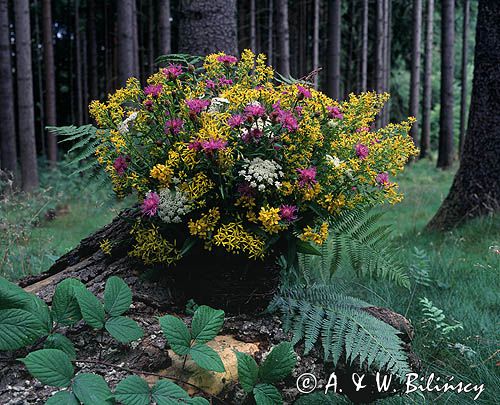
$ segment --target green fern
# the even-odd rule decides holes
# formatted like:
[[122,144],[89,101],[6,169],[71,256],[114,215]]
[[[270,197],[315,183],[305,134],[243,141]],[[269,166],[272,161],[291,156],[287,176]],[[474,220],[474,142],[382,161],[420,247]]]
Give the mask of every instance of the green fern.
[[461,322],[457,322],[453,324],[446,322],[446,316],[443,311],[435,306],[432,301],[425,297],[424,297],[419,300],[422,308],[422,312],[425,317],[423,323],[428,325],[430,324],[434,330],[438,333],[443,337],[447,337],[451,333],[459,329],[463,330],[463,326]]
[[337,286],[314,285],[312,286],[298,286],[282,290],[280,294],[271,303],[270,310],[279,311],[283,317],[283,326],[285,330],[293,333],[293,345],[304,340],[304,354],[309,353],[316,343],[321,341],[325,361],[332,360],[335,365],[343,355],[351,363],[357,360],[360,365],[364,365],[369,368],[374,366],[380,369],[385,369],[395,375],[402,377],[410,371],[398,332],[395,328],[369,314],[363,308],[371,306],[364,301],[342,294]]

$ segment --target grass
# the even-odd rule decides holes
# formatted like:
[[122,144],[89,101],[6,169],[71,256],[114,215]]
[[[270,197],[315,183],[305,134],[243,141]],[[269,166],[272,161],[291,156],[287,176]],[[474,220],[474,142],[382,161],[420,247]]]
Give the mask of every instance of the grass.
[[[415,326],[416,336],[413,346],[423,362],[422,376],[434,372],[443,377],[454,376],[455,380],[485,385],[485,390],[475,403],[489,405],[498,403],[500,380],[497,367],[499,344],[498,326],[500,279],[500,255],[495,252],[495,246],[500,246],[500,216],[476,219],[451,232],[443,233],[427,233],[423,231],[425,225],[436,211],[447,193],[453,177],[453,171],[444,172],[435,169],[432,163],[426,161],[413,164],[400,178],[401,188],[407,198],[395,207],[382,207],[385,212],[384,221],[394,226],[394,242],[400,249],[400,257],[408,266],[413,277],[428,264],[427,286],[414,282],[410,290],[398,288],[388,283],[364,280],[353,288],[352,294],[377,305],[386,306],[407,316]],[[56,258],[78,244],[79,240],[109,221],[126,202],[118,203],[103,191],[106,187],[98,187],[86,178],[69,181],[67,173],[51,172],[44,174],[42,191],[32,198],[17,194],[6,197],[0,206],[0,274],[13,279],[47,270]],[[384,404],[472,404],[473,393],[426,393],[388,399],[380,402]],[[432,301],[435,306],[443,311],[449,324],[461,323],[463,327],[445,335],[432,327],[432,323],[422,310],[419,300],[425,297]],[[45,219],[44,214],[49,208],[60,212],[52,222]],[[346,403],[344,399],[335,396],[332,403]],[[420,258],[415,255],[415,248],[420,250]]]

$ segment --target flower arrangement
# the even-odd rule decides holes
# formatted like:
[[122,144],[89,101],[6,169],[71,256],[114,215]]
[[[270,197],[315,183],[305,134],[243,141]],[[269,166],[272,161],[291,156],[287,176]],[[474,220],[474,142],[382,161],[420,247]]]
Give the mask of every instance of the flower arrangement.
[[221,248],[229,253],[242,254],[252,259],[262,258],[271,253],[281,253],[292,246],[303,248],[323,244],[329,235],[329,220],[346,210],[388,202],[395,203],[402,199],[392,178],[403,169],[408,159],[417,152],[408,133],[414,119],[373,131],[374,119],[388,98],[387,94],[366,93],[351,96],[345,102],[337,102],[303,82],[275,82],[273,69],[265,64],[265,57],[245,50],[239,58],[221,53],[208,55],[201,66],[171,64],[149,77],[145,88],[134,78],[129,79],[126,86],[110,95],[106,103],[93,100],[89,110],[99,126],[100,142],[96,152],[98,161],[110,175],[116,193],[119,197],[136,191],[143,214],[131,231],[136,241],[130,253],[148,263],[175,263],[198,242],[206,249]]

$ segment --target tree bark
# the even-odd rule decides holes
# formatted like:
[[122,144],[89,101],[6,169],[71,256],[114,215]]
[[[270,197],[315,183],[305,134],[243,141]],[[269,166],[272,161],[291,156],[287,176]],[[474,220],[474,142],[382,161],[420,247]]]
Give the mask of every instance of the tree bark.
[[[420,63],[421,57],[420,53],[421,41],[422,11],[422,0],[413,0],[412,21],[412,46],[411,69],[410,97],[409,104],[409,115],[414,117],[418,120],[420,96]],[[410,131],[411,136],[415,145],[418,147],[419,142],[418,135],[418,121],[412,127]]]
[[376,0],[376,43],[375,58],[376,66],[375,68],[376,84],[375,88],[378,93],[384,92],[384,78],[383,74],[384,66],[384,12],[384,0]]
[[13,76],[11,60],[10,34],[8,8],[8,0],[0,0],[0,78],[0,94],[2,95],[3,105],[0,109],[0,168],[5,171],[11,173],[14,181],[16,181],[17,167],[17,153],[14,105],[15,106],[13,83]]
[[[320,30],[320,0],[314,0],[313,7],[314,10],[313,15],[313,49],[312,53],[313,65],[313,70],[318,72],[319,66],[319,48],[320,36],[319,38]],[[318,88],[319,71],[318,74],[314,75],[313,84],[314,82],[314,88]]]
[[116,22],[117,26],[117,58],[118,80],[118,86],[124,86],[128,78],[134,76],[135,72],[134,41],[134,35],[133,31],[134,27],[133,21],[134,17],[133,10],[134,10],[133,3],[136,0],[122,0],[117,8],[117,18]]
[[268,47],[267,48],[267,55],[269,63],[272,65],[274,64],[273,56],[273,42],[274,34],[273,36],[274,30],[273,16],[274,12],[274,4],[273,0],[269,0],[268,7],[269,7],[268,14],[268,30],[267,35],[268,33],[267,43]]
[[170,0],[160,0],[159,5],[159,15],[158,19],[159,35],[159,53],[163,55],[170,54],[171,52],[171,40],[170,5]]
[[196,1],[181,1],[181,12],[179,24],[179,52],[197,55],[205,55],[216,52],[223,52],[234,55],[237,54],[237,35],[236,4],[236,0],[200,0]]
[[362,31],[362,43],[361,66],[361,92],[367,92],[367,82],[368,60],[368,30],[369,18],[368,20],[369,12],[369,4],[368,0],[363,0],[363,8]]
[[138,25],[137,0],[132,0],[131,3],[132,7],[131,14],[132,27],[133,49],[133,76],[140,79],[140,72],[139,49],[139,44]]
[[340,79],[341,45],[341,0],[330,0],[329,4],[328,47],[328,95],[334,99],[340,99]]
[[447,169],[451,167],[454,159],[454,147],[453,112],[454,106],[453,91],[454,69],[454,40],[455,34],[454,27],[455,9],[454,0],[442,0],[441,36],[442,44],[441,75],[441,100],[440,121],[439,148],[437,168]]
[[96,26],[95,22],[96,16],[96,9],[95,0],[88,0],[87,9],[87,20],[88,46],[89,66],[88,70],[89,74],[89,93],[91,100],[95,100],[99,98],[98,89],[98,70],[97,51],[98,47],[97,45]]
[[250,33],[250,49],[255,53],[257,53],[257,36],[256,15],[256,0],[250,0]]
[[470,14],[470,0],[463,0],[463,21],[462,44],[461,85],[461,93],[460,116],[460,122],[459,143],[458,152],[460,158],[463,150],[463,140],[465,136],[465,126],[467,111],[467,73],[468,51],[468,37]]
[[[384,0],[384,75],[383,79],[384,83],[384,88],[386,92],[390,92],[391,57],[392,27],[392,5],[391,0]],[[390,111],[391,101],[389,100],[383,108],[382,115],[382,125],[385,126],[389,123],[390,117]]]
[[29,4],[29,0],[19,0],[14,2],[15,21],[16,55],[17,85],[18,103],[18,119],[19,141],[21,163],[22,183],[23,190],[29,192],[37,188],[39,184],[36,151],[34,115],[33,83],[32,66],[31,39]]
[[82,125],[84,120],[83,105],[83,87],[82,66],[81,43],[80,20],[80,0],[75,0],[74,7],[74,15],[75,37],[75,61],[76,81],[76,85],[77,117],[78,125]]
[[276,0],[277,6],[277,41],[278,63],[278,67],[279,73],[286,77],[290,77],[290,52],[289,33],[288,10],[288,0]]
[[432,70],[433,36],[434,10],[434,0],[428,0],[427,4],[426,17],[425,51],[424,79],[423,94],[423,115],[421,131],[420,152],[420,158],[425,158],[430,151],[431,114],[432,100]]
[[427,228],[440,230],[449,229],[461,223],[466,219],[494,212],[500,210],[500,116],[498,112],[500,108],[500,49],[497,45],[500,41],[500,25],[497,20],[500,13],[500,2],[493,0],[480,0],[479,4],[476,35],[474,75],[467,132],[465,137],[462,158],[449,193],[439,210],[429,224]]

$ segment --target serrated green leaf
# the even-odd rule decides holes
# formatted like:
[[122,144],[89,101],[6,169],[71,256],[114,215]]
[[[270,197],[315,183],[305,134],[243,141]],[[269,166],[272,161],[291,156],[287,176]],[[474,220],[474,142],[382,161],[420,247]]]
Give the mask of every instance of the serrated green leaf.
[[45,403],[45,405],[77,405],[81,404],[79,402],[73,393],[69,391],[60,391],[48,398],[48,399]]
[[190,349],[189,353],[196,364],[204,369],[219,372],[224,372],[225,368],[219,355],[215,350],[204,344],[196,344]]
[[56,349],[42,349],[31,353],[19,360],[24,363],[30,374],[44,384],[57,387],[68,387],[74,374],[74,369],[68,356],[63,351]]
[[104,307],[106,312],[111,316],[116,316],[121,315],[128,310],[132,302],[132,293],[128,285],[120,278],[116,276],[112,276],[107,280],[104,295]]
[[44,344],[44,348],[49,349],[57,349],[62,351],[68,355],[71,360],[76,360],[76,352],[73,343],[65,336],[56,332],[55,334],[49,335],[46,340]]
[[196,343],[205,343],[215,338],[222,327],[224,320],[224,311],[220,310],[216,310],[208,306],[202,305],[195,311],[191,325],[191,335],[192,339],[196,340]]
[[259,377],[262,382],[271,384],[282,380],[290,374],[295,366],[297,357],[290,342],[282,342],[274,347],[261,365],[259,372]]
[[99,299],[92,294],[88,289],[84,288],[79,288],[75,290],[75,294],[82,316],[84,320],[87,324],[95,329],[102,329],[104,325],[105,318],[105,314],[103,306]]
[[53,317],[55,322],[65,325],[72,325],[81,319],[82,317],[78,303],[75,296],[74,289],[77,288],[86,288],[78,279],[69,278],[64,280],[57,285],[52,301],[52,306],[51,308]]
[[259,405],[282,405],[283,401],[280,393],[277,388],[272,385],[268,384],[259,384],[254,388],[253,392],[256,404]]
[[244,391],[248,393],[252,392],[252,391],[256,384],[258,379],[258,372],[259,368],[253,357],[245,353],[236,352],[238,371],[238,380]]
[[188,403],[190,399],[189,395],[182,388],[170,381],[166,380],[159,380],[152,388],[152,397],[155,402],[159,405],[176,405],[184,403]]
[[148,383],[143,379],[136,375],[133,375],[128,377],[123,380],[116,386],[115,393],[115,399],[124,404],[125,405],[148,405],[150,402],[150,389]]
[[45,335],[44,328],[40,320],[28,311],[21,309],[12,308],[10,309],[4,309],[0,310],[0,350],[16,350],[31,344],[35,342],[37,338],[41,337]]
[[44,330],[45,334],[49,334],[52,329],[52,316],[49,308],[45,302],[41,299],[35,295],[29,294],[30,298],[27,304],[24,309],[33,314],[36,318],[40,320]]
[[171,315],[166,315],[158,319],[163,332],[170,346],[175,353],[179,355],[185,355],[189,353],[191,338],[190,332],[184,322],[178,318]]
[[113,404],[113,395],[104,379],[100,375],[88,373],[80,373],[75,378],[72,385],[73,392],[80,402],[85,405],[109,404]]
[[140,339],[143,335],[143,331],[136,321],[130,318],[123,316],[117,316],[111,318],[106,322],[105,327],[108,332],[117,340],[122,343],[128,343],[135,340]]

